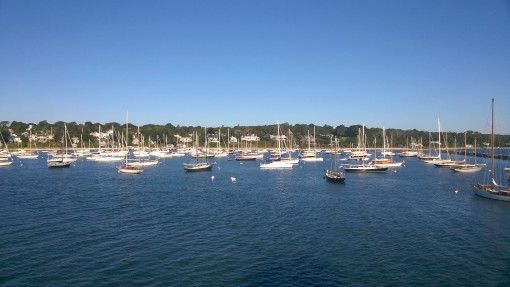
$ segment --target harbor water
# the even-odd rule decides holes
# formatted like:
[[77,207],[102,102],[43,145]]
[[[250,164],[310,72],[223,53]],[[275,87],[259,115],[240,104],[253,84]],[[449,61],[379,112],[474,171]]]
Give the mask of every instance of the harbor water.
[[472,185],[485,177],[479,174],[457,174],[448,169],[436,168],[413,158],[406,159],[403,167],[383,173],[371,174],[346,174],[345,184],[331,184],[322,177],[331,162],[331,156],[325,154],[325,162],[302,163],[291,170],[261,170],[258,162],[242,162],[219,158],[211,172],[186,173],[181,166],[188,158],[169,158],[138,176],[117,174],[115,163],[97,163],[79,160],[68,169],[47,169],[44,156],[37,160],[15,160],[12,166],[0,169],[0,286],[241,286],[422,285],[429,286],[510,285],[510,203],[491,200],[474,196]]

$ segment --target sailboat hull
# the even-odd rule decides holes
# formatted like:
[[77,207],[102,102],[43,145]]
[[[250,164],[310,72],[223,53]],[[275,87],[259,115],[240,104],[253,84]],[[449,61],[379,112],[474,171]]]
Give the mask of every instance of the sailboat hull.
[[261,169],[292,169],[293,167],[292,163],[285,162],[279,161],[273,161],[273,162],[262,164],[260,166]]
[[17,159],[37,159],[38,157],[38,155],[17,155],[15,156],[19,158]]
[[385,172],[389,169],[387,167],[369,166],[348,166],[343,169],[347,172],[359,173],[376,172]]
[[300,159],[301,161],[306,162],[322,162],[323,160],[323,158],[321,157],[304,157]]
[[480,188],[479,189],[478,185],[474,187],[474,191],[476,195],[486,198],[496,200],[510,202],[510,195],[508,194],[504,194],[495,192],[487,191],[486,189]]
[[329,170],[327,170],[325,174],[325,177],[327,181],[335,183],[343,183],[345,182],[345,178],[342,173]]
[[72,162],[58,161],[48,161],[47,164],[48,168],[65,168],[70,167],[71,163]]
[[482,167],[483,166],[461,166],[453,168],[452,169],[453,171],[461,173],[473,173],[481,171]]
[[10,166],[12,163],[12,161],[0,161],[0,167],[5,166]]
[[120,168],[118,169],[118,173],[131,174],[141,174],[143,171],[143,169],[139,169],[135,168],[123,167],[125,168]]
[[184,164],[183,167],[186,171],[190,172],[205,171],[210,171],[212,168],[212,164]]

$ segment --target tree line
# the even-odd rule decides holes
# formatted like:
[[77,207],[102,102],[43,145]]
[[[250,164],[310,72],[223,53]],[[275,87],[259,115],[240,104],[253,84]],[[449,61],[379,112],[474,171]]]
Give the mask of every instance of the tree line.
[[[269,135],[277,135],[277,125],[239,126],[204,127],[200,126],[182,126],[169,123],[164,125],[149,124],[138,126],[132,124],[128,125],[130,135],[135,135],[139,131],[146,141],[150,138],[153,142],[157,139],[163,144],[166,136],[169,144],[177,144],[177,139],[174,135],[186,137],[197,131],[203,142],[205,133],[210,137],[217,137],[219,129],[221,129],[222,142],[227,142],[227,129],[230,135],[239,139],[243,136],[254,134],[261,138],[257,147],[275,147],[275,141],[271,139]],[[361,125],[353,125],[349,126],[341,125],[335,127],[328,125],[317,126],[312,124],[296,124],[282,123],[280,129],[282,134],[292,137],[294,145],[306,148],[308,140],[307,136],[308,131],[312,137],[315,126],[316,141],[317,147],[324,148],[330,147],[332,140],[336,138],[340,147],[349,147],[357,145],[359,132],[362,127]],[[42,121],[35,123],[27,123],[16,121],[2,121],[0,125],[0,134],[4,140],[8,141],[13,133],[20,137],[22,142],[17,146],[28,146],[27,132],[30,126],[32,134],[53,134],[53,140],[43,144],[38,143],[38,146],[59,146],[62,140],[64,131],[64,122],[60,121],[53,123]],[[390,128],[386,130],[386,135],[392,147],[402,148],[410,146],[412,141],[423,144],[424,148],[428,147],[430,141],[437,141],[437,131],[406,130]],[[115,122],[103,123],[84,122],[86,123],[66,122],[69,135],[82,139],[86,146],[91,142],[91,146],[97,146],[97,138],[90,136],[101,126],[102,131],[113,129],[117,131],[119,135],[125,132],[125,124]],[[382,147],[383,142],[382,135],[382,128],[374,127],[365,127],[366,140],[368,147]],[[442,135],[442,143],[446,137],[450,148],[456,144],[459,148],[464,146],[464,133],[454,132],[448,132]],[[474,144],[475,137],[479,146],[489,142],[489,135],[473,131],[467,131],[467,144]],[[495,135],[496,146],[510,146],[510,135]],[[133,143],[130,136],[129,143]]]

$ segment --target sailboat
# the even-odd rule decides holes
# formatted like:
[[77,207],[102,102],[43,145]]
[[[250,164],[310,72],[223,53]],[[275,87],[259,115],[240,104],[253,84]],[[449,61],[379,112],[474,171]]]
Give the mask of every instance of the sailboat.
[[[140,174],[144,171],[140,166],[134,165],[133,166],[133,162],[128,162],[128,154],[130,153],[126,153],[124,163],[119,167],[118,168],[118,173],[133,174]],[[128,149],[128,113],[126,113],[126,140],[125,145],[126,143],[126,149]]]
[[221,144],[221,128],[219,129],[218,130],[217,145],[215,153],[214,151],[214,156],[217,157],[226,157],[229,155],[228,150],[226,151],[222,149]]
[[316,146],[315,127],[314,125],[314,137],[313,135],[314,143],[314,148],[312,151],[311,147],[311,143],[310,134],[308,130],[308,149],[303,151],[302,156],[301,154],[300,160],[306,162],[322,162],[323,160],[323,158],[317,156]]
[[[344,172],[383,172],[388,170],[388,167],[382,166],[377,165],[371,162],[369,164],[368,162],[370,154],[366,153],[366,138],[364,129],[364,125],[363,125],[358,137],[358,146],[357,150],[352,152],[350,157],[348,158],[349,160],[354,159],[363,161],[361,164],[347,164],[343,165]],[[352,156],[354,154],[356,155],[353,159]]]
[[[240,161],[255,161],[258,159],[263,159],[263,154],[256,152],[255,152],[251,149],[252,147],[252,137],[248,136],[244,138],[245,145],[245,149],[241,150],[239,145],[243,142],[243,137],[241,137],[241,141],[238,141],[238,148],[239,150],[235,158],[235,160]],[[248,142],[250,143],[250,147],[248,147]]]
[[[433,163],[436,167],[443,168],[450,168],[455,167],[461,165],[465,163],[465,161],[462,161],[452,160],[449,153],[448,148],[447,133],[445,136],[445,150],[447,154],[447,158],[445,159],[439,160]],[[456,140],[455,142],[455,146],[456,144]],[[456,148],[456,146],[454,148],[455,150]]]
[[436,142],[434,142],[432,141],[432,137],[430,131],[429,134],[429,145],[428,152],[426,155],[423,151],[418,155],[418,159],[426,161],[424,160],[426,160],[430,161],[440,159],[440,156],[438,155],[432,155],[432,144]]
[[425,163],[430,164],[434,164],[442,161],[443,160],[441,154],[441,144],[442,146],[441,139],[441,129],[440,120],[438,117],[438,139],[437,143],[438,147],[438,152],[437,156],[432,156],[432,155],[421,157],[420,159],[424,161]]
[[[273,160],[273,161],[266,163],[264,163],[260,164],[260,168],[263,169],[285,169],[292,168],[293,166],[292,162],[277,160]],[[277,142],[278,150],[277,154],[280,155],[282,154],[281,145],[280,126],[278,122],[277,125]]]
[[17,151],[19,152],[14,153],[18,159],[37,159],[38,157],[39,156],[37,151],[33,151],[32,148],[32,132],[31,134],[32,125],[30,125],[28,129],[29,131],[29,151],[23,150]]
[[477,183],[474,187],[474,191],[476,195],[487,198],[497,200],[510,202],[510,188],[508,187],[502,186],[497,183],[495,177],[495,152],[494,119],[494,99],[492,99],[491,111],[492,115],[491,126],[491,159],[490,178],[489,182],[485,183]]
[[[135,167],[153,166],[157,165],[159,162],[158,156],[153,159],[151,159],[151,155],[146,151],[144,149],[144,139],[143,135],[139,134],[141,138],[142,146],[142,150],[138,151],[142,153],[146,153],[150,156],[146,157],[144,156],[140,156],[140,153],[138,153],[138,157],[135,153],[134,156],[139,159],[137,160],[139,161],[134,161],[129,163],[130,166]],[[151,140],[149,135],[149,146],[151,141]]]
[[[60,157],[56,156],[49,157],[47,160],[47,167],[50,168],[59,168],[70,167],[71,163],[75,161],[71,160],[66,160],[66,156],[62,155]],[[64,124],[64,135],[63,135],[65,147],[65,153],[67,156],[67,127],[65,123]]]
[[[414,150],[410,150],[409,147],[409,143],[407,138],[406,143],[406,150],[402,151],[399,155],[401,157],[417,157],[418,155],[418,151]],[[415,144],[415,143],[412,137],[411,138],[411,149]]]
[[477,164],[476,161],[477,157],[476,148],[476,139],[475,137],[474,144],[474,164],[468,164],[467,161],[467,142],[466,144],[467,137],[465,132],[465,147],[464,162],[463,164],[452,167],[452,170],[456,172],[465,173],[472,173],[480,171],[484,165]]
[[123,161],[125,154],[129,152],[128,151],[116,152],[101,151],[101,140],[102,136],[101,129],[101,125],[99,125],[98,128],[98,152],[96,153],[91,154],[91,156],[85,158],[88,160],[98,162],[110,162]]
[[[337,161],[338,153],[336,152],[332,155],[333,157],[330,169],[326,170],[325,175],[326,180],[331,182],[338,183],[344,183],[345,181],[345,177],[343,173],[344,172],[339,171],[338,168]],[[338,142],[336,138],[335,139],[335,147],[337,151],[338,149]]]
[[365,129],[364,124],[362,124],[362,128],[358,130],[358,138],[357,136],[358,141],[356,150],[348,152],[344,150],[344,153],[349,153],[349,155],[346,160],[368,160],[371,155],[367,153],[366,146],[366,140]]
[[398,167],[402,166],[403,162],[396,162],[390,157],[391,158],[386,157],[387,153],[386,152],[386,136],[385,129],[383,126],[383,151],[381,154],[384,156],[381,158],[377,158],[377,157],[371,162],[374,164],[378,166],[385,167]]
[[[280,160],[286,162],[288,162],[292,164],[299,164],[299,158],[292,158],[293,149],[292,140],[293,142],[292,135],[290,128],[288,131],[289,135],[288,139],[289,141],[289,145],[287,146],[286,147],[286,152],[283,153]],[[286,145],[285,142],[284,140],[284,144]]]
[[[199,157],[194,157],[194,162],[190,163],[187,163],[183,164],[183,167],[186,171],[190,172],[199,171],[204,171],[211,170],[212,168],[212,164],[208,162],[207,157],[204,157],[205,161],[201,162]],[[194,152],[198,152],[199,138],[198,133],[195,132],[196,145],[195,143],[194,146]],[[206,155],[207,153],[207,137],[206,128],[204,128],[205,132],[205,139]]]
[[0,167],[4,167],[9,166],[12,164],[12,158],[10,153],[9,152],[8,147],[0,131],[0,134],[3,144],[6,148],[5,150],[0,151]]
[[12,160],[11,162],[10,157],[2,157],[4,156],[0,157],[0,167],[10,166],[12,164]]

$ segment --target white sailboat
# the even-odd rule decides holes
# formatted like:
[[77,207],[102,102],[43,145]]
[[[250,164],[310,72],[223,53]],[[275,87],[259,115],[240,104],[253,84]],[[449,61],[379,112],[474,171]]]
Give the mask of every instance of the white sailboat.
[[434,164],[442,161],[441,148],[442,143],[441,142],[441,131],[440,120],[438,117],[438,139],[437,143],[438,147],[438,154],[435,158],[434,156],[424,157],[421,158],[423,161],[424,162],[428,164]]
[[467,161],[467,137],[465,132],[465,146],[464,163],[460,165],[453,167],[452,170],[456,172],[463,173],[472,173],[481,171],[481,170],[484,165],[478,164],[476,162],[477,157],[476,150],[476,139],[475,137],[474,144],[474,164],[468,164]]
[[386,152],[386,134],[384,126],[383,129],[383,149],[382,153],[383,157],[379,158],[376,157],[372,162],[375,165],[382,167],[389,167],[387,168],[396,167],[401,167],[403,163],[404,162],[398,162],[394,161],[391,157],[386,157],[387,153]]
[[226,152],[221,146],[221,128],[218,129],[217,145],[216,149],[214,152],[214,156],[217,157],[226,157],[229,155],[228,150]]
[[[338,170],[337,159],[338,155],[337,151],[332,154],[332,159],[331,168],[327,170],[326,169],[325,176],[326,180],[331,182],[338,183],[343,183],[345,182],[345,178],[344,173]],[[338,150],[338,142],[336,136],[335,139],[335,150]]]
[[32,149],[32,135],[31,131],[32,129],[32,125],[30,125],[28,129],[29,131],[29,151],[25,150],[21,150],[17,152],[13,153],[18,159],[37,159],[39,155],[37,151],[38,150],[34,151]]
[[[448,145],[447,134],[446,132],[445,139],[445,149],[447,156],[447,158],[445,159],[439,160],[433,163],[436,167],[443,168],[451,168],[465,163],[464,161],[460,161],[454,160],[451,159],[450,154],[448,150]],[[455,146],[454,149],[456,148]]]
[[485,183],[477,183],[474,187],[474,191],[476,195],[487,198],[497,200],[503,201],[510,202],[510,187],[506,186],[499,185],[496,181],[495,174],[495,152],[494,119],[494,99],[492,99],[491,112],[492,110],[491,138],[491,156],[490,177],[489,182]]
[[362,128],[358,130],[358,135],[357,140],[358,138],[357,146],[356,150],[347,152],[348,151],[344,151],[344,153],[348,153],[349,155],[346,160],[369,160],[369,156],[372,156],[367,152],[366,147],[366,138],[364,124],[362,124]]
[[281,159],[281,161],[287,162],[295,165],[299,164],[299,158],[292,158],[293,149],[292,138],[292,134],[289,128],[288,132],[289,134],[288,141],[289,139],[289,144],[286,148],[286,152],[282,154]]
[[[365,158],[361,158],[362,162],[361,164],[347,164],[343,165],[343,168],[345,172],[354,172],[358,173],[375,172],[384,172],[388,170],[388,167],[382,166],[377,165],[372,162],[367,162],[369,158],[367,157],[363,157]],[[366,143],[364,131],[364,128],[363,128],[359,137],[358,147],[358,151],[366,151]]]
[[[293,167],[293,165],[291,162],[278,160],[273,160],[273,161],[266,163],[264,163],[260,164],[260,168],[263,169],[288,169]],[[281,154],[281,145],[280,126],[278,122],[277,125],[277,138],[278,154]]]
[[91,156],[86,157],[87,160],[97,162],[116,162],[123,161],[125,154],[129,151],[120,151],[114,152],[110,151],[110,152],[101,150],[101,125],[99,125],[98,130],[99,131],[98,138],[98,152],[93,154],[91,154]]
[[[189,172],[204,171],[209,171],[211,170],[213,165],[212,164],[208,162],[207,157],[202,158],[206,161],[201,162],[199,157],[194,157],[194,162],[190,163],[184,163],[183,166],[184,170]],[[195,143],[194,146],[194,151],[197,152],[199,147],[199,138],[198,133],[195,132],[196,145]],[[206,149],[206,154],[207,152],[207,137],[206,128],[204,128],[205,140],[205,141],[204,145]]]
[[4,146],[7,149],[0,151],[0,167],[6,167],[11,165],[12,163],[12,158],[10,152],[9,152],[7,144],[4,139],[0,131],[0,135]]
[[308,133],[308,149],[303,151],[300,160],[304,162],[322,162],[324,158],[317,156],[316,144],[315,129],[315,125],[314,128],[314,138],[313,136],[314,142],[314,147],[315,148],[311,149],[311,142],[309,130]]
[[[63,156],[50,156],[47,160],[47,167],[50,168],[59,168],[70,167],[71,163],[75,161],[73,160],[67,160],[67,158],[62,155]],[[65,153],[67,156],[67,128],[65,122],[64,124],[64,136],[63,134],[65,149]]]
[[[124,163],[119,167],[118,168],[118,173],[131,174],[141,174],[144,170],[137,165],[132,165],[135,163],[133,162],[128,162],[128,155],[126,152]],[[129,140],[128,133],[128,114],[126,111],[126,148],[128,148],[128,138]]]

